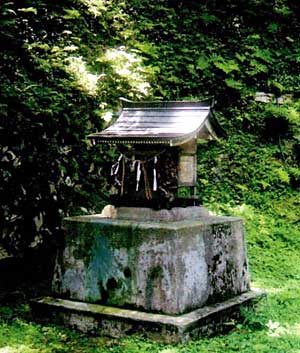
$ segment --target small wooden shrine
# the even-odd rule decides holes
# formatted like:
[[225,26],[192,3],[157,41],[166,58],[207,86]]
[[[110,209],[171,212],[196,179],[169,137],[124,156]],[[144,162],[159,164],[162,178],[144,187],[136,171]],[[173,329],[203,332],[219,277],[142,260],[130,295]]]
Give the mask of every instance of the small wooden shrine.
[[[76,328],[84,332],[118,337],[135,334],[165,342],[185,342],[192,338],[224,332],[229,329],[228,323],[238,322],[242,317],[242,306],[248,306],[262,294],[251,291],[243,222],[240,218],[211,215],[204,207],[195,205],[197,138],[215,139],[217,127],[214,121],[211,102],[124,102],[121,112],[115,123],[103,131],[88,136],[97,143],[110,143],[119,145],[120,155],[111,168],[111,173],[114,195],[115,215],[97,214],[64,218],[61,246],[57,252],[52,282],[52,296],[35,299],[31,303],[34,315],[41,320],[49,320]],[[183,200],[178,196],[181,188],[190,188],[190,196]]]
[[[212,112],[212,101],[195,102],[189,101],[163,102],[132,102],[121,98],[122,107],[119,117],[112,125],[101,132],[92,134],[88,136],[95,143],[103,143],[118,144],[120,155],[111,170],[111,203],[117,206],[140,206],[158,208],[170,208],[174,206],[192,206],[197,205],[196,186],[197,160],[197,139],[216,139],[216,132],[218,128]],[[185,194],[185,197],[180,197],[180,194]]]

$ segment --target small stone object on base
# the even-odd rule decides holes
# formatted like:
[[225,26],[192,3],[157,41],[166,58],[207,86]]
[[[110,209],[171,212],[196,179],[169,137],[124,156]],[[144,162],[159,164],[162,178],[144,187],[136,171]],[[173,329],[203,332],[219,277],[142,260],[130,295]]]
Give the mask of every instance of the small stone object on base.
[[135,334],[155,340],[167,343],[187,342],[190,338],[198,338],[204,336],[210,336],[220,333],[228,332],[233,326],[228,324],[234,320],[237,322],[241,319],[241,306],[246,307],[250,307],[264,294],[260,292],[249,291],[226,301],[194,310],[186,314],[176,316],[148,313],[140,311],[124,309],[61,299],[57,299],[49,297],[40,298],[31,302],[31,306],[35,316],[43,322],[49,321],[75,328],[83,332],[108,336],[113,337],[124,337],[128,335]]

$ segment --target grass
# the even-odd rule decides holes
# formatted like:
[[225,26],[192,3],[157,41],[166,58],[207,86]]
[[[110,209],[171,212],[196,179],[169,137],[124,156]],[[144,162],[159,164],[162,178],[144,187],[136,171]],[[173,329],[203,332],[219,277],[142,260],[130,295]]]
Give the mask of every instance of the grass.
[[106,352],[121,353],[187,353],[206,352],[223,353],[240,352],[251,353],[255,352],[268,353],[300,353],[300,229],[299,216],[300,212],[298,195],[294,195],[273,202],[263,208],[257,209],[245,205],[233,208],[222,206],[222,212],[238,215],[245,219],[247,234],[248,252],[252,278],[252,286],[259,287],[267,291],[268,296],[259,302],[255,311],[245,313],[245,321],[241,324],[233,325],[230,333],[226,335],[192,341],[187,344],[168,345],[160,344],[137,337],[131,337],[124,339],[114,339],[102,337],[89,337],[66,328],[52,325],[44,326],[32,322],[27,302],[13,306],[12,304],[0,307],[0,353],[102,353]]

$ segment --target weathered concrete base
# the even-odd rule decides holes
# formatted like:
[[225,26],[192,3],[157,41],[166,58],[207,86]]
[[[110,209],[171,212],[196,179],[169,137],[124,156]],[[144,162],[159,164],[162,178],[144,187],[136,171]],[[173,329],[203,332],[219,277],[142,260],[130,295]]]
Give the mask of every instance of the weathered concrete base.
[[[161,313],[173,315],[183,314],[210,304],[223,301],[249,291],[250,285],[243,224],[241,219],[234,217],[202,216],[195,219],[176,221],[137,221],[122,219],[105,219],[92,215],[64,219],[65,236],[63,247],[58,251],[52,285],[53,296],[66,299],[123,308],[130,308],[153,313]],[[173,210],[183,214],[191,210]],[[196,207],[197,212],[201,213],[202,209]]]
[[133,334],[137,334],[152,339],[168,343],[185,342],[192,338],[198,338],[202,336],[210,336],[220,333],[224,333],[233,327],[227,323],[234,321],[238,321],[242,318],[241,307],[249,307],[264,294],[257,291],[249,291],[223,302],[201,308],[182,315],[176,316],[161,314],[154,314],[133,310],[123,309],[95,304],[45,297],[31,301],[31,306],[35,317],[44,322],[49,320],[56,323],[70,326],[86,333],[105,335],[113,337],[121,337]]

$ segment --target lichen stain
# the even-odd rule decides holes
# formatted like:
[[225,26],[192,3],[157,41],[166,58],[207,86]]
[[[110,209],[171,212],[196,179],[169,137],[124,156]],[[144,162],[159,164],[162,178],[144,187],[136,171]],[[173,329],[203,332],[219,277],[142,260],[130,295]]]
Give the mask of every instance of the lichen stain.
[[[101,291],[110,292],[110,295],[112,295],[116,292],[115,289],[122,287],[125,280],[124,273],[120,269],[116,261],[116,257],[108,239],[104,237],[95,237],[92,249],[91,256],[91,261],[89,264],[87,272],[88,274],[87,281],[88,295],[91,300],[101,300]],[[110,285],[113,281],[117,284],[114,288]]]
[[161,287],[160,283],[163,276],[163,270],[160,265],[159,267],[158,265],[151,268],[150,268],[146,281],[146,308],[147,310],[151,310],[153,305],[153,298],[158,289],[162,288]]
[[[54,291],[59,294],[63,291],[73,297],[77,291],[75,299],[122,307],[130,306],[150,311],[176,313],[207,304],[207,297],[209,302],[213,303],[249,287],[248,269],[242,231],[242,222],[220,220],[225,223],[213,223],[209,220],[205,223],[193,222],[187,225],[181,221],[178,227],[174,225],[170,226],[144,223],[103,221],[87,222],[81,221],[65,221],[66,237],[64,252],[57,259],[56,275],[53,281]],[[81,282],[79,289],[77,281]]]

